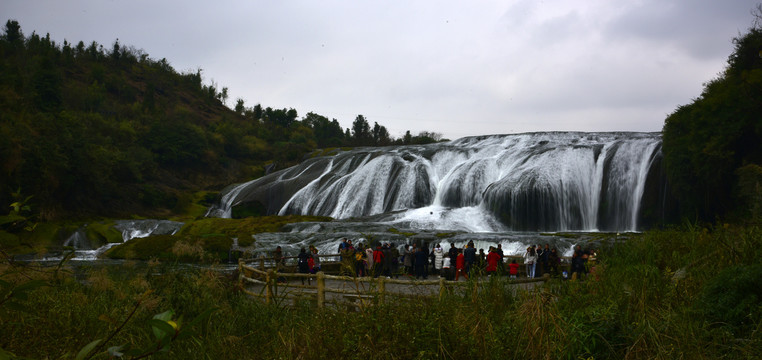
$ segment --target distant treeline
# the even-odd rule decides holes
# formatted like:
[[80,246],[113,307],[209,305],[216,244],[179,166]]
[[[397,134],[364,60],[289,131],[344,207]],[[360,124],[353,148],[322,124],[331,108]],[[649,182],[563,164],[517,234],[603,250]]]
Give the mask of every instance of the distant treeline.
[[226,107],[228,89],[202,83],[201,70],[185,73],[176,72],[166,59],[154,60],[141,50],[115,42],[108,48],[95,42],[56,43],[47,35],[24,35],[18,22],[9,19],[0,38],[0,154],[3,163],[0,178],[0,203],[7,210],[10,203],[25,203],[44,219],[78,216],[113,215],[166,211],[184,206],[188,192],[219,187],[261,174],[265,164],[275,163],[277,168],[295,164],[316,148],[430,143],[442,140],[440,134],[427,132],[395,139],[378,122],[372,127],[364,116],[358,115],[350,129],[342,129],[337,120],[310,112],[300,120],[295,109],[274,109],[257,105],[247,109],[239,98],[233,110]]

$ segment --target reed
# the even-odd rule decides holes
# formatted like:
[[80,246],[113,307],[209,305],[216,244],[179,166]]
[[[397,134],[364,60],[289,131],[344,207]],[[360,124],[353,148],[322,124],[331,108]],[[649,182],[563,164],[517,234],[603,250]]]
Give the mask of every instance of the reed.
[[[384,359],[474,358],[487,359],[607,359],[756,358],[762,346],[760,293],[762,234],[759,227],[720,225],[706,228],[692,226],[648,232],[619,243],[603,244],[594,271],[582,281],[552,280],[530,291],[521,290],[503,278],[493,277],[448,290],[442,296],[406,298],[387,296],[384,303],[354,311],[338,308],[319,309],[311,302],[265,304],[242,293],[236,280],[211,268],[190,270],[171,262],[160,263],[130,262],[120,266],[65,267],[54,270],[6,262],[0,270],[3,282],[15,287],[36,279],[48,285],[30,288],[25,299],[16,299],[27,311],[8,308],[0,304],[0,348],[19,356],[31,358],[73,358],[85,345],[123,326],[114,336],[111,344],[145,344],[155,340],[151,328],[145,325],[154,315],[171,309],[179,321],[196,318],[211,309],[217,309],[193,332],[193,336],[166,351],[153,354],[153,358],[242,358],[321,359],[327,358]],[[132,308],[136,313],[124,323]],[[94,358],[107,358],[102,352]]]

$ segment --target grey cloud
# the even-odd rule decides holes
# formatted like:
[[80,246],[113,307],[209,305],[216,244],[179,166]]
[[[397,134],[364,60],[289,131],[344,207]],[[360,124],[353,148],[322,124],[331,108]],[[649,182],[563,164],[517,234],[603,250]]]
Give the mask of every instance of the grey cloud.
[[740,32],[746,31],[751,24],[750,12],[754,7],[757,0],[736,0],[728,1],[706,0],[690,0],[667,1],[648,0],[633,6],[627,6],[620,17],[612,19],[605,30],[611,41],[627,41],[631,39],[641,39],[656,44],[666,43],[686,51],[693,56],[700,59],[715,58],[720,55],[727,56],[731,39]]
[[393,134],[433,129],[451,138],[489,133],[565,130],[595,131],[612,130],[659,131],[667,113],[701,93],[701,83],[709,80],[721,70],[732,49],[730,39],[749,25],[754,1],[740,0],[655,1],[559,0],[484,1],[466,2],[450,0],[432,2],[262,1],[213,4],[204,2],[138,0],[115,2],[95,0],[65,1],[37,1],[7,0],[0,3],[0,13],[20,21],[24,32],[50,33],[58,41],[95,40],[108,47],[117,37],[124,44],[144,49],[154,58],[167,58],[178,71],[203,69],[204,79],[229,88],[231,99],[242,97],[249,107],[257,103],[277,108],[294,107],[303,115],[311,111],[339,120],[347,128],[358,113],[386,126]]

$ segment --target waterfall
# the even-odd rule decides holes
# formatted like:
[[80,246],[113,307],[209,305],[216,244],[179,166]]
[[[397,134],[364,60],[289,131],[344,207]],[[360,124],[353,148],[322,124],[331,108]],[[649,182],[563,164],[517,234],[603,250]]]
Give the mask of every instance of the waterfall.
[[270,214],[304,214],[329,216],[339,219],[387,214],[390,220],[443,228],[485,231],[517,230],[522,231],[610,230],[621,231],[637,230],[641,200],[647,189],[646,181],[661,153],[661,135],[653,133],[601,133],[552,132],[471,137],[454,141],[423,146],[403,146],[380,148],[361,148],[340,152],[333,156],[313,158],[301,164],[224,190],[220,203],[209,209],[208,216],[230,217],[232,207],[258,203]]
[[75,232],[64,241],[63,246],[70,247],[76,250],[86,249],[90,249],[90,244],[85,233],[84,228],[78,228]]
[[[113,227],[122,233],[122,241],[126,242],[133,239],[147,237],[153,235],[174,235],[185,223],[166,220],[159,220],[148,219],[144,220],[116,220]],[[75,250],[73,260],[96,260],[109,249],[122,243],[108,243],[94,249],[87,237],[85,227],[81,227],[74,232],[71,236],[64,241],[63,246],[71,247]],[[60,257],[48,257],[47,260],[60,260]]]
[[122,237],[124,242],[137,238],[142,238],[154,235],[174,235],[185,223],[166,220],[161,220],[147,219],[145,220],[119,220],[115,221],[114,228],[122,232]]

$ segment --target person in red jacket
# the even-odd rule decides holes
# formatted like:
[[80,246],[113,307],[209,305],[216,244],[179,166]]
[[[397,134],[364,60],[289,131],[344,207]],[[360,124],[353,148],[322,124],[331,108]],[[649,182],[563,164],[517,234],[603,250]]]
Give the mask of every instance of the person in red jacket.
[[486,267],[486,272],[488,276],[496,273],[498,266],[498,264],[501,259],[501,257],[494,247],[490,247],[488,255],[486,257],[487,266]]
[[468,275],[465,271],[465,258],[462,250],[458,249],[458,255],[456,261],[456,270],[455,281],[458,281],[460,275],[464,276],[467,281],[468,279]]
[[517,278],[518,271],[520,266],[516,261],[514,258],[511,263],[509,265],[509,270],[510,278]]
[[376,250],[373,253],[373,274],[376,279],[380,274],[383,264],[384,255],[381,246],[377,246]]

